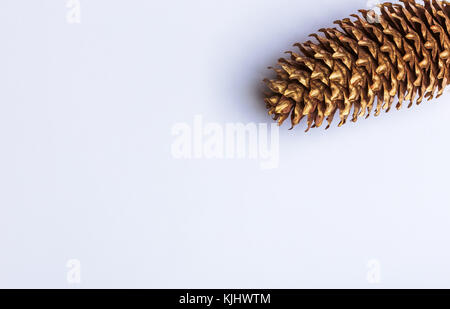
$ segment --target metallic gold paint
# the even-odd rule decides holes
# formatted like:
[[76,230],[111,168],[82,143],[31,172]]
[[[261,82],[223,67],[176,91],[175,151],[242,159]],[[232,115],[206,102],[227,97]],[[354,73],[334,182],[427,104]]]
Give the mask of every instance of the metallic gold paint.
[[404,101],[409,101],[409,108],[415,103],[420,104],[424,98],[432,99],[437,91],[436,98],[442,95],[450,76],[450,3],[446,1],[424,0],[424,6],[413,0],[402,0],[403,4],[384,3],[380,5],[381,16],[376,16],[375,11],[359,10],[361,15],[352,14],[353,20],[348,18],[333,22],[341,27],[319,29],[320,34],[310,34],[317,42],[308,41],[302,44],[296,43],[301,53],[286,52],[291,56],[287,59],[283,58],[278,61],[279,68],[271,68],[277,73],[277,78],[272,80],[264,80],[270,91],[265,100],[269,113],[280,125],[290,117],[292,128],[298,125],[303,118],[307,119],[307,131],[312,127],[320,127],[326,119],[328,123],[327,130],[338,112],[340,119],[339,127],[344,125],[353,110],[352,121],[356,122],[361,117],[369,117],[372,112],[377,116],[384,110],[388,112],[391,108],[395,97],[398,97],[397,109],[401,108]]

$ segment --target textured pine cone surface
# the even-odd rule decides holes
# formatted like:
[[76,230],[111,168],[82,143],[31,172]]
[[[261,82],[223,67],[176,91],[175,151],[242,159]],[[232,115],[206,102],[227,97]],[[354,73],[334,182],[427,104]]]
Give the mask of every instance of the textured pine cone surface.
[[316,41],[308,41],[302,44],[294,44],[300,52],[287,52],[291,58],[278,60],[279,67],[271,68],[278,74],[274,80],[264,80],[270,91],[265,99],[269,114],[281,125],[289,117],[293,128],[306,118],[307,131],[312,127],[320,127],[326,119],[329,128],[337,112],[340,119],[339,127],[345,124],[350,114],[354,123],[360,117],[369,117],[373,111],[376,117],[384,110],[388,112],[397,97],[396,109],[400,109],[404,102],[409,102],[408,108],[415,102],[420,105],[424,98],[431,99],[442,95],[449,78],[450,46],[450,3],[446,1],[425,0],[423,5],[413,0],[401,0],[402,4],[386,3],[379,5],[380,10],[379,15],[372,10],[359,10],[360,15],[354,14],[349,18],[333,22],[341,28],[326,28],[318,30],[321,34],[312,34]]

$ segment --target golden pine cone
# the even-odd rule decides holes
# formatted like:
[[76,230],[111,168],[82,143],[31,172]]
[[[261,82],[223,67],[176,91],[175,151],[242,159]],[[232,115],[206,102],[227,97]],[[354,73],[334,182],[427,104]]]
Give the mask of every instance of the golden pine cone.
[[290,115],[292,128],[299,124],[303,117],[307,116],[307,131],[312,127],[320,127],[327,118],[329,128],[335,114],[339,110],[340,126],[346,123],[348,117],[353,109],[352,121],[356,122],[359,117],[369,117],[375,105],[375,115],[378,116],[382,110],[389,111],[395,97],[399,97],[396,108],[400,109],[404,101],[410,101],[408,108],[412,106],[417,94],[417,104],[421,103],[424,97],[430,100],[438,89],[437,97],[442,95],[449,78],[450,48],[450,3],[446,1],[424,0],[424,6],[412,0],[401,0],[402,4],[385,3],[378,6],[381,12],[379,16],[372,10],[359,10],[361,16],[353,13],[354,21],[349,18],[333,22],[342,29],[328,28],[319,30],[323,35],[311,34],[318,42],[309,41],[303,44],[293,44],[300,49],[301,55],[290,51],[290,59],[279,59],[279,68],[271,68],[278,74],[275,80],[264,80],[270,91],[265,100],[269,113],[281,125]]

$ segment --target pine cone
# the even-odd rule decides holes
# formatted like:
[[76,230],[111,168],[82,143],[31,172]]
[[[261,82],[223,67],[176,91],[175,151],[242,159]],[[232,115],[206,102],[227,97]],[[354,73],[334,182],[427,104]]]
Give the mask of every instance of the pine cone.
[[396,95],[399,99],[396,108],[400,109],[404,101],[409,101],[410,108],[418,95],[416,102],[420,104],[424,98],[432,99],[437,89],[437,97],[441,96],[449,80],[450,46],[450,3],[446,1],[424,0],[424,6],[412,0],[401,0],[402,4],[385,3],[379,6],[381,14],[377,15],[375,11],[360,10],[361,15],[353,14],[354,20],[348,19],[333,22],[342,29],[328,28],[319,30],[323,35],[311,34],[318,42],[309,41],[303,44],[294,44],[302,53],[288,52],[290,59],[279,59],[279,68],[271,68],[278,74],[275,80],[264,80],[270,90],[265,100],[269,112],[280,125],[290,116],[293,129],[307,115],[307,131],[312,127],[320,127],[326,118],[329,128],[335,114],[339,110],[340,126],[346,123],[348,117],[353,110],[352,121],[356,122],[359,117],[369,117],[375,105],[375,115],[378,116],[382,110],[390,111]]

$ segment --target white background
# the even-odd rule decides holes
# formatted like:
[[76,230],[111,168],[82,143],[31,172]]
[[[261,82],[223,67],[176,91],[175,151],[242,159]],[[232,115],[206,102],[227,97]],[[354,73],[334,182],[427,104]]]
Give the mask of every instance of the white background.
[[[366,6],[366,0],[326,0],[310,1],[276,0],[163,0],[81,0],[81,24],[67,24],[64,0],[1,0],[0,5],[0,237],[0,287],[120,288],[450,288],[450,209],[449,182],[450,92],[434,102],[345,125],[341,128],[288,131],[288,123],[280,129],[280,168],[262,171],[257,160],[173,160],[170,149],[173,139],[171,128],[177,122],[191,123],[198,113],[208,122],[270,123],[260,96],[261,80],[271,73],[265,67],[273,65],[294,42],[307,40],[309,34]],[[70,284],[66,279],[68,259],[78,259],[81,264],[81,284]],[[381,284],[368,283],[368,261],[375,259],[381,264]]]

